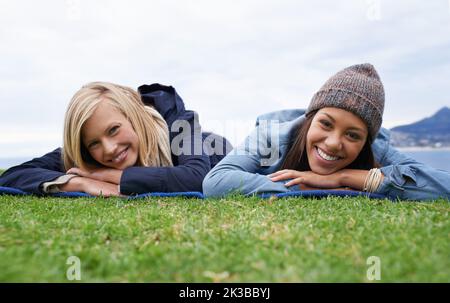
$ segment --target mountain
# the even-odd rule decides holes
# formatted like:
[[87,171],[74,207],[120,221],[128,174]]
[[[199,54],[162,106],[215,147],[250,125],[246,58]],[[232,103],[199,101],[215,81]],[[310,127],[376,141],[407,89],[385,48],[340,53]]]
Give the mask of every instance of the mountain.
[[437,112],[432,116],[411,124],[395,127],[391,129],[391,141],[394,146],[403,147],[450,147],[450,108],[444,107]]

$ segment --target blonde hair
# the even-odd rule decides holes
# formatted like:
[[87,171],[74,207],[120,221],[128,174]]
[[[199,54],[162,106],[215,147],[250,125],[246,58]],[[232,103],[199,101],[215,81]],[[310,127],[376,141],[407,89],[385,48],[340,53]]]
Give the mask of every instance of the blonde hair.
[[157,167],[164,166],[173,166],[171,158],[171,153],[168,127],[166,122],[156,109],[150,106],[144,105],[138,92],[128,87],[106,82],[91,82],[82,87],[73,97],[66,112],[64,125],[63,148],[63,162],[66,170],[76,166],[85,170],[91,157],[82,142],[81,133],[82,126],[92,115],[99,104],[103,100],[107,101],[122,113],[130,122],[138,137],[139,143],[138,160],[136,165]]

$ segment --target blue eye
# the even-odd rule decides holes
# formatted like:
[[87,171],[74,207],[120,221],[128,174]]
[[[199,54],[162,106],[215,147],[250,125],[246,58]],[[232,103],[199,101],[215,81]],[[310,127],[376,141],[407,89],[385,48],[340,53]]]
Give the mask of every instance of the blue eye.
[[111,135],[117,132],[117,131],[119,127],[120,126],[115,126],[111,128],[109,132],[110,136]]

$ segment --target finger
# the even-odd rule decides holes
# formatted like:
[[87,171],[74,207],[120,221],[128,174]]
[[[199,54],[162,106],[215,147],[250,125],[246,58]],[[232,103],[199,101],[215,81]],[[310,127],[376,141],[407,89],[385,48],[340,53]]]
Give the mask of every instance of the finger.
[[280,170],[278,171],[268,175],[269,178],[271,178],[287,172],[289,170]]
[[271,181],[276,182],[282,180],[288,179],[288,178],[285,174],[281,174],[270,178]]
[[65,173],[68,174],[73,174],[80,175],[82,174],[80,169],[76,168],[71,168]]
[[292,179],[296,177],[299,177],[299,173],[294,171],[288,171],[275,177],[271,178],[271,181],[275,182],[277,181],[289,179]]
[[297,178],[296,178],[286,183],[285,184],[286,187],[291,187],[289,186],[300,184],[304,182],[304,178],[303,177],[299,177]]
[[277,176],[271,178],[270,177],[271,181],[276,182],[281,180],[292,179],[290,178],[288,173],[284,173],[286,174],[281,174]]
[[114,193],[110,191],[106,190],[100,190],[98,196],[104,198],[106,198],[114,196]]
[[66,173],[75,174],[82,177],[91,177],[91,174],[88,172],[78,168],[72,168]]

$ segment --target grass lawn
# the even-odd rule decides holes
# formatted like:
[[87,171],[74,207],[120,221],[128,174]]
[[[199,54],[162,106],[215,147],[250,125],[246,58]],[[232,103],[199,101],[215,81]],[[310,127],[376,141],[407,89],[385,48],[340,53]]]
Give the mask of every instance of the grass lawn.
[[271,199],[247,198],[236,196],[221,200],[203,200],[172,198],[158,198],[130,201],[115,198],[77,199],[0,196],[0,282],[67,282],[66,273],[70,266],[65,263],[70,256],[77,256],[81,262],[81,282],[111,281],[152,282],[368,282],[367,271],[374,263],[366,264],[370,256],[380,257],[381,282],[450,282],[450,247],[449,202],[443,200],[431,203],[397,202],[359,198],[295,199]]

